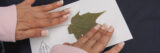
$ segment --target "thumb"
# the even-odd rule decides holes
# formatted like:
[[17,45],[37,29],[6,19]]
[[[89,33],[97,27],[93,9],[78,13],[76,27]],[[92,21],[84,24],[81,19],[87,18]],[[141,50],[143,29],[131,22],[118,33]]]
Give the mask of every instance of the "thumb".
[[48,34],[48,30],[38,29],[29,29],[31,30],[22,31],[17,34],[16,35],[16,40],[21,40],[29,38],[32,38],[46,36]]
[[24,0],[22,3],[24,4],[31,5],[36,1],[34,0]]

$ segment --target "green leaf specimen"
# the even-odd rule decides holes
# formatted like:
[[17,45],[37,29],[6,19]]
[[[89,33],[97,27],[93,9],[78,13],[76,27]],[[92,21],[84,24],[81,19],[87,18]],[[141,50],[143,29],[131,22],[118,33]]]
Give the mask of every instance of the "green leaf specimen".
[[90,29],[96,25],[97,25],[96,20],[100,15],[104,13],[105,12],[102,12],[98,13],[88,13],[81,15],[80,16],[78,12],[73,18],[72,16],[71,24],[68,28],[68,30],[70,34],[75,34],[73,35],[77,38],[75,39],[79,39],[82,35],[87,33]]

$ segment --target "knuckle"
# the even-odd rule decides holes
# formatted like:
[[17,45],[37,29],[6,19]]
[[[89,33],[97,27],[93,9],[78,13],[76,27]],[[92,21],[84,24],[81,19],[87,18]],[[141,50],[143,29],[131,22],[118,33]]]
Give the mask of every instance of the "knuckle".
[[31,12],[29,11],[25,11],[24,14],[25,15],[31,14]]
[[39,8],[41,9],[45,9],[46,8],[45,5],[43,5]]
[[47,5],[48,10],[49,9],[52,9],[54,7],[51,5]]
[[97,41],[97,44],[98,42],[101,46],[102,45],[106,44],[106,42],[102,40],[103,41]]
[[38,17],[40,18],[46,18],[50,17],[46,14],[42,14],[42,15]]
[[89,39],[91,36],[91,34],[87,34],[83,36],[85,37],[83,38],[85,38]]
[[83,48],[85,50],[89,50],[90,48],[89,49],[88,45],[85,45],[80,48]]
[[84,35],[89,38],[90,37],[93,35],[93,32],[91,31],[86,34]]
[[88,37],[84,36],[80,39],[83,40],[88,40]]
[[33,36],[37,36],[37,37],[41,36],[41,31],[40,30],[36,30],[34,34],[33,35]]
[[110,38],[112,37],[112,34],[110,33],[107,34],[103,37]]
[[55,13],[57,13],[57,15],[61,15],[65,12],[64,11],[60,11]]
[[97,37],[93,37],[91,40],[95,41],[99,39]]
[[18,40],[22,40],[24,35],[25,35],[23,32],[19,31],[15,33],[17,34],[16,35],[15,39]]
[[45,27],[49,26],[51,23],[52,22],[48,19],[44,19],[43,21],[39,23],[40,26]]
[[79,48],[80,48],[82,47],[78,44],[80,43],[78,43],[77,42],[72,45]]

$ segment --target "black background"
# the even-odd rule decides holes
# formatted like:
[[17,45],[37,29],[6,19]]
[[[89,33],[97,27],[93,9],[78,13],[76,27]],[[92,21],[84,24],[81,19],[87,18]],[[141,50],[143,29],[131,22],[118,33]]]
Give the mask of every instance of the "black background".
[[[126,44],[124,48],[120,53],[160,53],[160,0],[117,0],[117,2],[124,17],[130,29],[132,34],[133,34],[134,39],[126,42]],[[29,40],[24,40],[22,41],[18,41],[15,43],[5,43],[5,45],[6,53],[31,53],[30,45]],[[45,4],[51,3],[56,0],[37,0],[35,4],[33,4],[33,6]],[[65,0],[65,4],[67,4],[74,1],[76,0]],[[21,1],[22,0],[18,0],[16,1],[18,4]],[[18,1],[19,1],[18,3],[17,1]]]

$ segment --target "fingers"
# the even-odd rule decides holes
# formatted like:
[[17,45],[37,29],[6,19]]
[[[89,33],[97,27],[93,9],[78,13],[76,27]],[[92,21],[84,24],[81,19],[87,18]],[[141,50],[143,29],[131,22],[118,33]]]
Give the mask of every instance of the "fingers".
[[115,46],[108,51],[104,52],[105,53],[118,53],[122,50],[124,46],[124,42],[120,43]]
[[57,12],[52,12],[50,13],[46,12],[42,12],[34,14],[34,18],[47,19],[52,19],[61,17],[65,15],[69,15],[70,11],[68,7],[67,9]]
[[88,32],[81,38],[75,43],[73,45],[78,47],[82,47],[80,46],[84,45],[84,42],[85,44],[88,40],[89,39],[99,30],[100,26],[101,25],[97,25],[90,30],[88,31],[90,32]]
[[31,30],[21,31],[16,32],[16,40],[23,40],[24,39],[38,37],[45,36],[49,33],[48,32],[47,30],[37,29],[29,29]]
[[54,26],[58,24],[62,23],[68,19],[68,15],[64,15],[64,16],[58,18],[50,19],[38,19],[34,21],[36,24],[32,23],[31,24],[37,25],[32,28],[38,27],[43,28],[51,26]]
[[101,26],[98,25],[91,29],[88,33],[83,36],[82,35],[82,39],[81,37],[77,42],[72,45],[73,46],[83,49],[90,53],[98,53],[102,52],[108,43],[111,38],[114,31],[113,27],[109,27],[109,28],[104,24]]
[[25,0],[21,3],[24,4],[26,4],[31,6],[35,1],[36,0]]
[[95,50],[99,52],[101,52],[106,46],[111,38],[114,31],[113,27],[109,27],[108,30],[104,25],[102,28],[106,29],[107,31],[104,32],[102,36],[93,47],[93,50]]
[[50,17],[48,18],[54,18],[61,17],[61,16],[69,14],[70,10],[69,12],[69,8],[68,8],[64,10],[63,11],[50,13]]
[[97,41],[98,40],[100,39],[102,35],[101,32],[106,32],[102,29],[103,25],[98,31],[95,35],[94,33],[94,37],[93,35],[84,45],[85,47],[92,48],[92,47]]
[[52,18],[50,25],[48,26],[52,26],[63,23],[65,21],[68,19],[69,15],[65,15],[59,18],[53,19]]
[[63,5],[63,0],[61,0],[47,5],[45,5],[34,7],[35,8],[41,9],[43,11],[49,11],[57,8]]
[[[46,27],[53,26],[61,23],[67,20],[69,16],[69,8],[68,8],[64,10],[59,12],[55,12],[45,15],[48,17],[41,19],[37,19],[35,20],[37,24],[34,25],[37,25],[37,27],[42,27],[40,28]],[[44,17],[46,16],[42,16],[40,17]],[[47,16],[48,15],[50,16]]]

